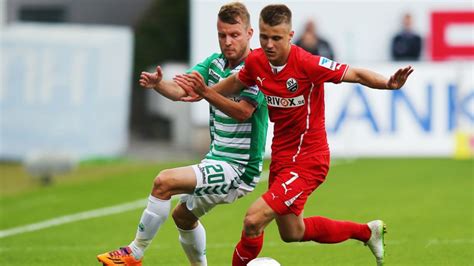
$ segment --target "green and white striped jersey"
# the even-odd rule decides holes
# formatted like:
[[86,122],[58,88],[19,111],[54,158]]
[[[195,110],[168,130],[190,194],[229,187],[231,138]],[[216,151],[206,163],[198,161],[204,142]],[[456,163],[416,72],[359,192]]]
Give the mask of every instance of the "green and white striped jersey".
[[[267,105],[263,94],[256,87],[250,87],[242,90],[239,95],[234,95],[227,98],[235,101],[239,101],[244,98],[256,106],[256,109],[251,117],[247,121],[239,122],[225,114],[210,104],[210,150],[204,158],[225,161],[235,166],[237,171],[242,174],[241,179],[247,184],[254,188],[260,177],[262,169],[267,130],[268,122],[268,114]],[[198,71],[203,77],[208,86],[211,86],[234,73],[238,72],[243,66],[243,62],[238,66],[233,69],[226,68],[227,62],[223,54],[216,53],[207,58],[202,62],[192,68],[187,72]]]

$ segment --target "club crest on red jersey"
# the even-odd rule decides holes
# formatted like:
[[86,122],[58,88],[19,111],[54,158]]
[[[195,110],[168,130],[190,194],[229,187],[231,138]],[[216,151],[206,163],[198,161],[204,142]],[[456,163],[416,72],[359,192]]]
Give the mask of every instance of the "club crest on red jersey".
[[295,92],[298,88],[298,84],[296,80],[297,79],[291,78],[289,78],[286,82],[286,86],[288,91],[293,92]]

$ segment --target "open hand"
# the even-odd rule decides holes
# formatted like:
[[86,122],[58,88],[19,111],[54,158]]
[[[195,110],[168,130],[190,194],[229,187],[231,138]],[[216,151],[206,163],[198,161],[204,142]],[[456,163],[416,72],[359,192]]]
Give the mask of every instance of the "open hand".
[[387,83],[387,88],[390,89],[400,89],[405,83],[409,76],[414,70],[415,69],[411,66],[406,66],[408,67],[398,69],[389,79]]
[[162,70],[160,66],[157,66],[156,68],[156,72],[152,73],[147,72],[143,71],[140,76],[139,83],[142,86],[146,88],[155,88],[158,83],[161,82],[162,78],[163,78],[163,74]]

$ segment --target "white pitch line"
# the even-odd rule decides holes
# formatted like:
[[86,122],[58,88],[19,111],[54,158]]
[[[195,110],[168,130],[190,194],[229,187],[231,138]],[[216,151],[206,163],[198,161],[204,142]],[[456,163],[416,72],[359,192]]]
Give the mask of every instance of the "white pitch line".
[[[100,217],[121,213],[128,211],[146,207],[147,198],[123,204],[82,212],[70,215],[62,216],[40,222],[17,227],[12,228],[4,230],[0,230],[0,239],[3,238],[28,232],[36,231],[47,228],[83,220]],[[268,178],[269,171],[262,171],[262,176],[261,181],[267,180]],[[352,161],[344,162],[335,162],[332,166],[345,164],[352,163]]]
[[116,214],[140,208],[145,208],[147,199],[139,200],[123,204],[97,209],[59,217],[37,223],[30,224],[23,226],[16,227],[5,230],[0,230],[0,238],[4,238],[10,236],[39,230],[60,225],[93,218],[101,217],[109,215]]

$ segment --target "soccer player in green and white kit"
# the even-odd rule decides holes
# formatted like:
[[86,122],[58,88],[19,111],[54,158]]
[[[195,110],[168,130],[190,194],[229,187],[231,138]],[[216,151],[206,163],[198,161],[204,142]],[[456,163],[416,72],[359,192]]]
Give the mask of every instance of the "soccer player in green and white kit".
[[[199,222],[199,218],[208,212],[217,204],[230,203],[252,191],[260,178],[262,167],[268,120],[268,112],[263,94],[255,88],[250,87],[242,90],[239,95],[234,95],[226,98],[228,108],[217,109],[210,105],[210,135],[211,139],[210,150],[201,163],[195,165],[165,170],[159,173],[154,182],[147,206],[142,215],[134,241],[130,245],[96,256],[105,265],[140,265],[145,251],[159,228],[166,220],[170,211],[170,197],[177,194],[184,194],[172,215],[179,232],[179,239],[191,265],[207,265],[206,251],[206,238],[204,226]],[[219,44],[222,53],[212,55],[189,71],[197,71],[202,75],[209,86],[228,76],[239,71],[243,66],[244,60],[250,52],[249,42],[253,33],[250,23],[250,16],[244,4],[235,2],[222,6],[219,12],[217,24]],[[163,81],[162,69],[158,66],[155,73],[141,72],[140,85],[153,89],[171,100],[179,100],[191,95],[180,87],[173,81]]]

